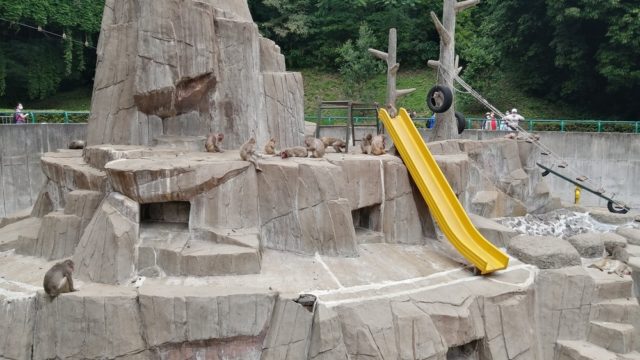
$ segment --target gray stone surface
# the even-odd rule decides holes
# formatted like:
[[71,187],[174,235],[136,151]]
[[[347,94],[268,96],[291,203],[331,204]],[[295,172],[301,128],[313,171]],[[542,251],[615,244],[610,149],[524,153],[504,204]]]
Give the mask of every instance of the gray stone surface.
[[341,326],[340,319],[335,311],[322,305],[317,305],[316,310],[314,314],[308,358],[312,360],[348,359],[348,357]]
[[539,359],[552,359],[556,341],[561,340],[584,340],[588,334],[591,304],[596,300],[594,296],[595,288],[595,282],[581,266],[562,269],[552,270],[542,270],[539,274],[535,287],[536,317],[536,331],[540,339],[541,354]]
[[588,258],[596,258],[603,257],[605,249],[603,241],[601,235],[597,233],[583,233],[571,237],[567,239],[576,249],[579,253],[581,257]]
[[46,178],[43,173],[40,163],[40,157],[44,153],[67,147],[70,140],[77,139],[86,139],[86,124],[25,124],[20,126],[10,125],[0,125],[0,218],[33,205]]
[[[34,339],[33,358],[41,359],[60,358],[82,358],[86,359],[113,358],[141,351],[145,348],[144,331],[135,292],[122,289],[116,292],[104,288],[87,289],[58,297],[52,301],[48,296],[41,292],[37,295],[37,311],[33,333]],[[105,290],[109,291],[109,296],[105,297]],[[58,331],[51,331],[54,327]]]
[[30,207],[17,211],[13,213],[9,214],[5,217],[0,218],[0,228],[1,228],[8,225],[25,219],[31,216],[32,210],[34,210]]
[[92,218],[97,208],[103,199],[105,194],[95,191],[77,190],[67,193],[64,214],[69,215],[74,215],[80,219],[80,236],[89,222]]
[[259,143],[263,143],[270,137],[275,137],[278,144],[289,146],[301,144],[304,132],[302,80],[300,74],[285,73],[283,57],[274,43],[261,37],[250,15],[246,1],[219,0],[202,2],[165,0],[124,1],[108,0],[103,17],[88,137],[88,145],[106,144],[148,145],[161,135],[184,136],[201,136],[211,131],[225,132],[225,143],[228,148],[238,148],[254,131]]
[[497,247],[506,247],[512,238],[518,235],[517,232],[509,228],[489,219],[473,214],[468,214],[473,224],[483,236]]
[[289,299],[279,298],[275,305],[268,331],[263,344],[261,359],[267,360],[294,359],[306,359],[311,337],[311,331],[314,320],[314,313],[301,305]]
[[6,226],[0,229],[0,252],[17,248],[20,242],[20,237],[27,237],[33,239],[37,239],[42,220],[38,218],[28,218],[23,220],[22,220]]
[[113,189],[141,203],[176,201],[188,201],[197,195],[206,192],[244,172],[249,168],[249,163],[240,160],[237,152],[227,151],[223,154],[197,153],[190,153],[180,157],[175,154],[116,161],[107,164],[105,168]]
[[542,269],[556,269],[564,267],[581,265],[580,255],[574,247],[568,242],[560,238],[536,236],[521,235],[512,239],[509,244],[507,249],[509,253],[524,262],[530,264],[534,265]]
[[110,284],[122,284],[132,278],[135,272],[135,265],[137,261],[137,252],[136,248],[139,242],[139,204],[132,200],[120,194],[114,192],[104,199],[84,232],[73,257],[73,261],[76,265],[76,272],[80,278],[84,278],[94,282]]
[[619,227],[616,231],[617,234],[622,236],[626,239],[628,244],[633,245],[640,245],[640,229],[627,227]]
[[627,242],[626,238],[620,235],[615,233],[610,232],[601,234],[601,238],[604,244],[606,250],[610,255],[614,248],[618,246],[627,247]]
[[[42,257],[48,260],[60,259],[72,256],[79,241],[82,232],[81,225],[81,218],[74,215],[67,215],[61,212],[56,211],[49,214],[42,218],[42,222],[35,247],[34,252],[25,254],[28,255]],[[18,253],[23,253],[19,250]]]
[[317,252],[328,255],[357,256],[355,231],[349,202],[344,196],[342,169],[323,160],[303,159],[264,162],[261,166],[263,170],[258,178],[258,199],[261,225],[260,229],[263,247],[311,255]]
[[42,169],[47,178],[58,186],[68,191],[79,190],[88,190],[93,191],[106,192],[107,188],[107,177],[105,173],[86,164],[83,159],[81,150],[69,150],[64,152],[46,153],[41,157]]

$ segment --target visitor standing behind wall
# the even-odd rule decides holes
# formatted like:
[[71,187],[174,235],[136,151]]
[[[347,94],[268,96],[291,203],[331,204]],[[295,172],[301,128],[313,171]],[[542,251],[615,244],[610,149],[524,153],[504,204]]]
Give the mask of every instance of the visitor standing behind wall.
[[27,122],[27,120],[28,114],[22,113],[23,107],[22,103],[18,103],[15,110],[14,117],[14,122],[17,124],[23,124]]

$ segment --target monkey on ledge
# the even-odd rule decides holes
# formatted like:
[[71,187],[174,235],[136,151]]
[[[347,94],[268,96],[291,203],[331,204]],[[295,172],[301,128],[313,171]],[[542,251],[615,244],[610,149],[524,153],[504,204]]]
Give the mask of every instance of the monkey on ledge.
[[62,293],[64,293],[76,291],[73,286],[72,273],[74,270],[74,264],[72,260],[65,260],[65,261],[55,264],[52,268],[48,270],[44,277],[43,286],[46,293],[53,298]]

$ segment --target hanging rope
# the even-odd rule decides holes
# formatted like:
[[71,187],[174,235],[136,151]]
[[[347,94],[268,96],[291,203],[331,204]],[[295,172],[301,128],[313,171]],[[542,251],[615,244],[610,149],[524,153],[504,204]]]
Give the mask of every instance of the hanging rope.
[[59,34],[48,31],[44,29],[40,26],[34,26],[19,22],[10,20],[0,17],[0,20],[5,22],[23,27],[35,30],[42,33],[53,36],[58,37],[66,41],[70,41],[92,49],[96,49],[96,47],[90,45],[87,40],[83,42],[73,39],[69,37],[64,33],[63,34]]
[[[550,166],[552,167],[556,164],[565,171],[570,172],[574,178],[578,179],[591,187],[595,189],[602,190],[601,194],[604,195],[611,194],[607,196],[612,199],[615,204],[621,207],[630,208],[624,203],[614,199],[616,193],[608,192],[603,189],[602,183],[595,183],[589,178],[579,173],[572,168],[567,166],[567,164],[560,156],[556,154],[548,147],[539,141],[539,137],[533,135],[520,126],[516,126],[516,131],[524,136],[527,141],[533,144],[541,150],[543,154],[550,156],[554,159],[554,165]],[[471,95],[482,104],[489,109],[502,118],[506,115],[494,106],[479,93],[475,90],[458,75],[456,73],[452,72],[441,64],[439,68],[446,72],[450,76],[468,92]]]

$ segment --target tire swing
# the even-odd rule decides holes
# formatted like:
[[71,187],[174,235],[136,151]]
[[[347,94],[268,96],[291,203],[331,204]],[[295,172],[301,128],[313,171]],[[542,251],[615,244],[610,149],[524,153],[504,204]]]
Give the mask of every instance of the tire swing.
[[461,112],[456,111],[455,113],[455,117],[457,121],[457,124],[458,134],[462,134],[466,127],[466,120],[464,116]]
[[426,100],[428,108],[435,113],[442,113],[446,111],[451,107],[453,99],[453,95],[451,89],[446,86],[440,85],[436,85],[428,92]]
[[612,201],[608,201],[607,206],[608,210],[612,213],[621,214],[626,214],[629,210],[627,207],[616,204]]

